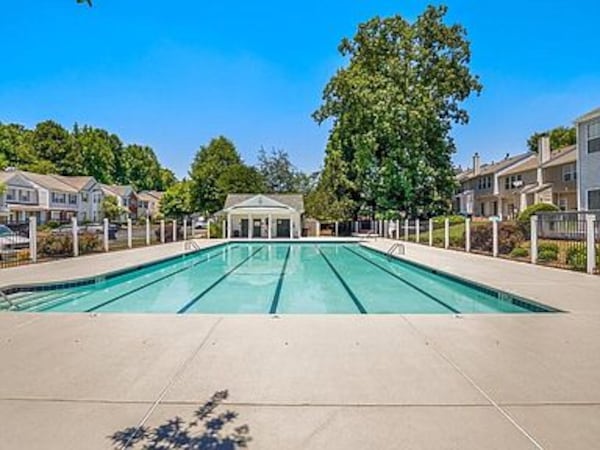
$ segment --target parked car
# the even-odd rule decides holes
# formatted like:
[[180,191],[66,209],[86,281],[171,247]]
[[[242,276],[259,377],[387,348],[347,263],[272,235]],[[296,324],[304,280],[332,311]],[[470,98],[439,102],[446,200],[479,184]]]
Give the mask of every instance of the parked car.
[[29,248],[29,239],[25,237],[20,235],[8,227],[4,225],[0,225],[0,259],[5,259],[6,257],[14,255],[17,251]]

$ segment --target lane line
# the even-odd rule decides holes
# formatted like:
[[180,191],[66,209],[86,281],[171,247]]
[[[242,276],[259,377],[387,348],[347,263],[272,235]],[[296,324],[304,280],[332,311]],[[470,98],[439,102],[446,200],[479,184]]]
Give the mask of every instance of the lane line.
[[351,298],[357,308],[362,315],[368,313],[358,298],[351,289],[333,265],[321,250],[319,246],[315,246],[318,252],[323,258],[329,267],[343,286],[346,291]]
[[263,250],[264,246],[262,246],[257,250],[255,251],[227,272],[214,282],[208,287],[182,307],[176,314],[181,314],[187,311],[197,302],[205,295],[214,288],[235,271],[243,265],[259,252]]
[[275,314],[276,312],[280,297],[286,270],[288,261],[291,251],[291,244],[287,250],[284,262],[279,278],[272,303],[268,314]]
[[417,286],[411,282],[406,280],[383,266],[370,260],[370,259],[351,249],[343,245],[343,248],[368,262],[376,267],[381,270],[397,279],[412,288],[416,290],[420,293],[456,314],[460,314],[460,311],[456,309]]
[[[199,261],[189,266],[184,267],[173,272],[158,278],[150,282],[126,292],[115,297],[91,308],[85,311],[87,313],[95,311],[114,302],[148,287],[153,285],[170,277],[191,269],[205,262],[210,261],[214,257],[222,255],[229,247],[225,247],[221,252]],[[53,305],[53,307],[60,306],[60,305]]]

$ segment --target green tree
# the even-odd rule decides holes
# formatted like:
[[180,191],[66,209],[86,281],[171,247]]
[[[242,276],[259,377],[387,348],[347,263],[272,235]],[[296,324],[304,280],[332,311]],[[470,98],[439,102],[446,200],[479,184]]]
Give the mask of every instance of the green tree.
[[273,150],[268,154],[263,147],[258,152],[258,169],[264,178],[267,191],[273,193],[296,193],[301,191],[307,181],[305,175],[298,170],[292,163],[287,152],[283,149]]
[[36,158],[35,152],[32,146],[32,132],[21,125],[15,124],[4,124],[0,123],[0,155],[3,155],[7,162],[7,165],[23,169],[27,169],[29,165],[35,162]]
[[556,150],[568,146],[576,144],[576,131],[575,127],[570,127],[560,126],[550,130],[542,132],[537,132],[531,135],[527,142],[527,146],[530,151],[537,153],[538,151],[538,147],[539,139],[544,136],[550,136],[550,146],[551,150]]
[[72,153],[72,139],[69,131],[56,122],[50,120],[37,123],[32,135],[32,144],[37,160],[42,160],[50,162],[56,169],[57,173],[64,175],[75,175],[78,173],[77,160],[74,160]]
[[76,125],[73,132],[73,159],[77,159],[77,164],[80,168],[76,174],[92,176],[100,182],[110,184],[116,182],[117,158],[120,153],[122,145],[120,140],[116,135],[112,135],[104,130],[86,126],[81,129]]
[[178,181],[173,171],[169,169],[165,168],[160,168],[160,190],[165,191],[176,184]]
[[192,182],[185,180],[172,185],[168,188],[162,197],[160,203],[160,211],[165,218],[180,219],[193,213],[191,192],[192,188]]
[[221,209],[223,206],[225,198],[228,192],[222,189],[228,187],[226,183],[219,182],[220,178],[229,167],[243,164],[242,160],[233,143],[222,135],[211,140],[209,144],[201,147],[197,153],[191,166],[189,174],[192,185],[192,201],[195,210],[209,213],[213,213]]
[[127,212],[127,210],[119,205],[117,197],[113,196],[105,196],[102,200],[101,204],[101,208],[103,215],[111,221],[115,221],[120,218],[120,216]]
[[221,208],[228,193],[264,193],[266,190],[264,179],[258,170],[253,167],[247,166],[243,164],[236,164],[228,167],[222,172],[216,182],[217,191],[221,193]]
[[360,25],[354,39],[344,39],[339,46],[341,54],[349,63],[334,75],[325,88],[322,106],[312,115],[318,123],[333,120],[324,169],[332,183],[338,178],[341,189],[334,190],[336,203],[344,212],[347,208],[376,214],[404,211],[414,214],[433,214],[450,208],[455,183],[451,159],[456,147],[450,135],[453,124],[468,123],[468,113],[461,105],[473,92],[479,93],[482,87],[478,79],[469,70],[470,48],[465,29],[460,25],[447,25],[443,22],[448,8],[429,6],[412,24],[400,16],[372,19]]
[[134,145],[127,145],[122,152],[120,164],[123,172],[119,181],[124,184],[131,184],[135,190],[148,190],[161,189],[162,185],[161,176],[161,167],[155,154],[152,148],[147,146]]

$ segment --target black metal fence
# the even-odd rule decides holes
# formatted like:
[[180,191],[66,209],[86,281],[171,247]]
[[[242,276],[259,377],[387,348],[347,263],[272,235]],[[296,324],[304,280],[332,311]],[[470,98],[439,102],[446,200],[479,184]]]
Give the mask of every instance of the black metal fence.
[[31,261],[29,231],[29,222],[23,223],[10,223],[0,225],[0,268],[11,267],[23,264],[27,264]]

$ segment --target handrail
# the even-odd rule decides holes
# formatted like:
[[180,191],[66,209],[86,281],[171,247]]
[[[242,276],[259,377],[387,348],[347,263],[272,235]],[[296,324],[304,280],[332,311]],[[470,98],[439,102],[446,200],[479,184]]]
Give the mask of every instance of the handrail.
[[200,247],[195,240],[188,240],[190,241],[186,241],[184,245],[184,251],[200,250]]
[[5,302],[10,306],[10,309],[18,309],[18,306],[10,300],[6,294],[3,290],[0,290],[0,295]]
[[388,257],[394,256],[393,255],[396,250],[400,250],[400,255],[405,255],[406,251],[405,245],[402,243],[395,243],[390,247],[386,253]]

